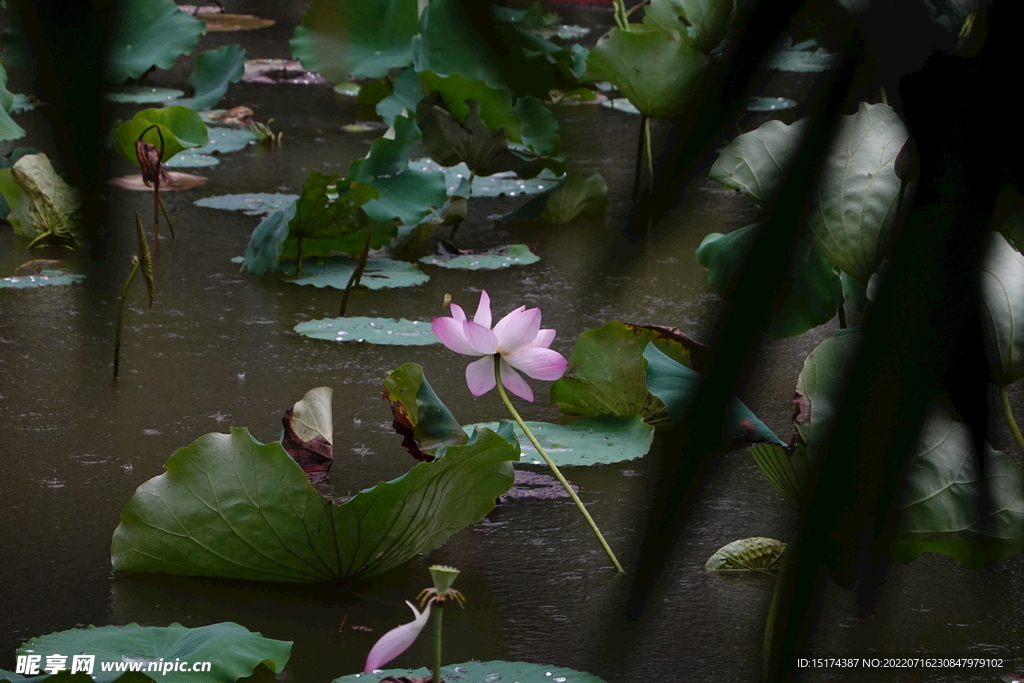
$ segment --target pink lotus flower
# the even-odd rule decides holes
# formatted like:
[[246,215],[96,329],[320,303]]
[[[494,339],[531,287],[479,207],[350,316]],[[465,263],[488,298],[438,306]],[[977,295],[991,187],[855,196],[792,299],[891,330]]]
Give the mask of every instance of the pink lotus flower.
[[531,378],[548,381],[560,379],[569,363],[561,354],[548,348],[557,332],[552,329],[540,329],[541,313],[539,308],[526,309],[525,305],[509,313],[491,328],[490,298],[483,290],[473,321],[468,320],[462,308],[455,304],[451,304],[452,317],[434,318],[432,325],[433,334],[447,347],[460,354],[481,357],[466,367],[466,383],[474,396],[481,396],[496,386],[494,356],[500,356],[500,374],[503,385],[514,394],[528,401],[533,402],[533,390],[513,368],[523,371]]
[[397,627],[384,634],[373,647],[368,655],[364,669],[364,673],[370,673],[386,664],[403,652],[413,643],[428,621],[430,616],[431,600],[421,614],[410,601],[405,601],[415,615],[414,621]]

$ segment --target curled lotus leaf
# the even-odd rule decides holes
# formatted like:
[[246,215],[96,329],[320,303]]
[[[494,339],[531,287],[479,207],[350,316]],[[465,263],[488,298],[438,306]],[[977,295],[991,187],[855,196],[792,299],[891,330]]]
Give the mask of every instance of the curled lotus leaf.
[[[384,399],[390,402],[393,416],[393,427],[403,438],[403,447],[418,460],[430,462],[440,448],[451,445],[461,445],[467,442],[469,437],[431,387],[423,373],[422,366],[415,363],[407,363],[388,373],[384,380]],[[485,426],[496,428],[497,424]]]
[[775,574],[780,568],[782,556],[787,544],[774,539],[762,537],[753,537],[735,541],[724,546],[713,554],[705,564],[705,570],[710,572],[717,571],[762,571]]

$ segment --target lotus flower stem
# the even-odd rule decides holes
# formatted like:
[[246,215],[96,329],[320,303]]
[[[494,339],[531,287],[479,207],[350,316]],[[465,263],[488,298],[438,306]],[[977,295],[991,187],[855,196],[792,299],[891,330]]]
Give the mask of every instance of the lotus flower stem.
[[368,230],[363,249],[356,265],[344,291],[339,313],[339,317],[345,317],[349,296],[352,289],[359,284],[367,262],[371,243],[372,232]]
[[1024,453],[1024,437],[1013,415],[1010,404],[1008,395],[1004,387],[1000,389],[1001,393],[1004,415],[1013,436],[1021,452]]
[[303,255],[303,237],[301,234],[297,236],[297,263],[295,277],[299,277],[301,274],[301,270]]
[[433,675],[433,683],[441,683],[441,676],[440,672],[442,653],[442,626],[444,599],[435,600],[432,618],[434,623],[434,640],[433,663],[432,671]]
[[625,571],[583,503],[550,457],[527,426],[511,402],[505,390],[501,380],[500,355],[495,354],[495,376],[498,380],[496,384],[500,397],[516,422],[538,452],[543,458],[551,471],[561,484],[574,502],[618,572],[625,573]]
[[644,122],[644,132],[646,151],[646,156],[648,175],[648,203],[647,228],[650,229],[653,220],[654,210],[654,189],[655,187],[651,136],[650,127],[650,117],[645,117]]
[[157,195],[160,207],[170,230],[171,235],[172,239],[176,239],[176,235],[173,221],[169,212],[162,198],[158,193]]
[[839,320],[839,326],[842,330],[848,327],[844,304],[840,304],[837,309],[837,313]]
[[617,27],[622,30],[628,30],[628,14],[624,5],[624,0],[613,0],[614,8],[614,15]]

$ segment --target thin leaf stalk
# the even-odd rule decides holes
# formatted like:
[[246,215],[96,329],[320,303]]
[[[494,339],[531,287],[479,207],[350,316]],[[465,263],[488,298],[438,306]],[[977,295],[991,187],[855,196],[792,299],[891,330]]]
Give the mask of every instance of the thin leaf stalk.
[[1024,453],[1024,437],[1013,415],[1008,395],[1004,386],[1000,388],[1002,401],[1002,405],[1005,418],[1019,449]]
[[644,117],[644,132],[648,178],[648,213],[647,218],[648,224],[647,226],[650,230],[653,219],[654,211],[654,195],[655,185],[650,124],[650,117]]
[[338,317],[345,317],[350,294],[351,291],[359,284],[368,259],[371,241],[372,232],[368,230],[364,246],[356,265],[344,291]]
[[499,395],[512,417],[537,451],[543,458],[553,474],[567,492],[590,527],[595,536],[619,573],[625,573],[625,571],[585,506],[564,476],[527,426],[511,402],[502,384],[500,364],[501,358],[497,353],[494,360],[496,384]]
[[628,14],[625,8],[624,0],[613,0],[614,10],[614,16],[617,28],[624,30],[628,30]]
[[175,230],[174,223],[168,210],[161,196],[158,195],[159,199],[159,204],[170,231],[172,239],[176,239],[176,234]]

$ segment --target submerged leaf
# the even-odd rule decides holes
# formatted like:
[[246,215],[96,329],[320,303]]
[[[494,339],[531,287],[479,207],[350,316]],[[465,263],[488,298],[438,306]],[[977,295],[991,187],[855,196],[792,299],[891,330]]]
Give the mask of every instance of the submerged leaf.
[[754,537],[735,541],[724,546],[713,554],[705,564],[705,571],[762,571],[774,574],[781,568],[781,559],[787,544],[774,539],[761,537]]
[[439,342],[432,332],[430,321],[410,321],[405,319],[375,318],[353,316],[347,317],[313,320],[298,323],[293,330],[306,337],[342,342],[347,341],[363,342],[384,345],[427,345]]
[[418,460],[430,462],[439,448],[451,445],[461,445],[467,442],[469,437],[434,391],[423,374],[422,367],[415,363],[407,363],[392,371],[385,377],[383,398],[391,403],[394,430],[403,436],[402,446]]
[[107,672],[107,668],[127,661],[143,663],[143,673],[151,664],[158,680],[168,683],[194,683],[197,677],[191,669],[178,671],[162,666],[183,660],[190,662],[210,662],[210,669],[202,674],[202,681],[212,683],[230,683],[251,676],[261,664],[273,672],[282,672],[291,654],[292,642],[268,639],[230,621],[194,628],[186,628],[176,622],[167,627],[145,627],[132,623],[122,626],[89,627],[82,629],[73,629],[33,638],[19,648],[18,655],[30,653],[45,655],[87,653],[96,657],[92,668],[97,683],[108,683],[118,679],[122,672]]
[[38,274],[0,278],[0,288],[19,289],[24,289],[51,286],[64,286],[77,283],[84,279],[83,275],[66,273],[56,270],[42,270]]
[[303,470],[311,482],[322,481],[327,475],[333,462],[333,426],[331,404],[333,390],[328,387],[318,387],[307,392],[304,397],[285,412],[282,419],[283,429],[281,441],[282,447]]
[[260,444],[244,429],[232,429],[231,434],[208,434],[171,455],[165,473],[141,485],[124,509],[112,540],[111,554],[115,572],[155,572],[240,579],[298,582],[335,582],[372,577],[437,547],[458,529],[482,519],[494,506],[495,498],[509,489],[514,481],[510,461],[518,457],[518,447],[490,430],[479,430],[469,445],[448,447],[438,461],[418,464],[402,477],[363,491],[342,505],[326,501],[313,489],[301,469],[278,443]]

